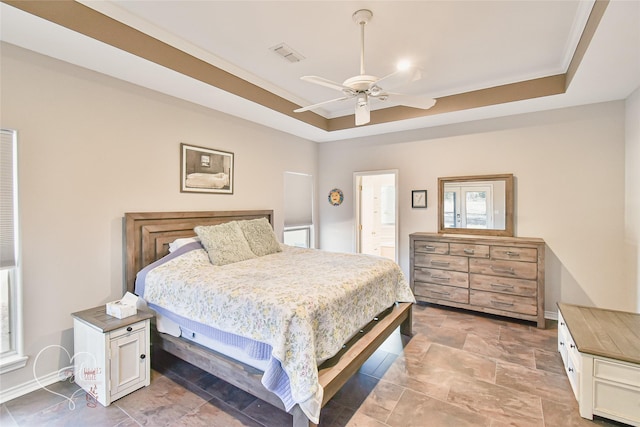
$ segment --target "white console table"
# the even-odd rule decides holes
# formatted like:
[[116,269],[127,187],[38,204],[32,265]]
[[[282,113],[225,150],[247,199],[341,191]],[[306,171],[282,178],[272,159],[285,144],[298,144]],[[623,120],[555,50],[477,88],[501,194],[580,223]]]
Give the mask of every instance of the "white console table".
[[580,416],[593,420],[593,414],[640,427],[640,314],[558,303],[558,350],[561,356],[574,393],[579,404]]

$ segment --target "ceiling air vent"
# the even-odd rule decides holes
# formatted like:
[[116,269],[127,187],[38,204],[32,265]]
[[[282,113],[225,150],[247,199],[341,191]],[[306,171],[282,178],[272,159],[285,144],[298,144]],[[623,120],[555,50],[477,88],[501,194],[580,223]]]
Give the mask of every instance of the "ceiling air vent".
[[299,62],[306,58],[300,54],[284,43],[282,43],[270,48],[274,52],[289,62],[294,63]]

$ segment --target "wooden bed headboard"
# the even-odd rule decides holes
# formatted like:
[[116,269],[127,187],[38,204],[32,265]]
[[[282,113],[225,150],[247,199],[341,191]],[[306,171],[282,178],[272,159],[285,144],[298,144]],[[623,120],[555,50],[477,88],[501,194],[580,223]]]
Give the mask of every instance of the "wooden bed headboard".
[[155,212],[125,213],[124,219],[125,235],[125,268],[126,290],[133,293],[136,275],[141,269],[167,254],[169,245],[173,241],[178,238],[195,236],[194,227],[198,225],[214,225],[237,220],[246,220],[262,218],[267,218],[273,227],[273,210],[249,210],[245,211],[205,211],[183,212]]

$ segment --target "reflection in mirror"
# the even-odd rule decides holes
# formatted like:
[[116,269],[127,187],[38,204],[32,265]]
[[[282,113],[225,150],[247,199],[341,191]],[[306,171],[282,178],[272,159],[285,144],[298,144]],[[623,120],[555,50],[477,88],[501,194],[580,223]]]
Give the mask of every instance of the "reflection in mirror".
[[513,236],[513,175],[509,174],[497,175],[439,178],[439,233],[457,233]]

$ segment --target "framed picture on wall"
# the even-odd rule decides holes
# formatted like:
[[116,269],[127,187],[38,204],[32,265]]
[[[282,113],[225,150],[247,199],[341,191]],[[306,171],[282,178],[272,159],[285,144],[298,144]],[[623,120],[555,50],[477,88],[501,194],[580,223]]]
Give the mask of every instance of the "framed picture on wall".
[[233,194],[233,175],[234,153],[180,143],[180,160],[181,164],[180,171],[180,192],[208,193],[219,194]]
[[427,206],[427,190],[412,190],[412,208],[426,208]]

